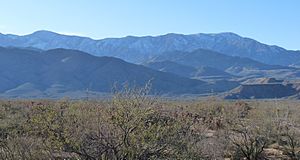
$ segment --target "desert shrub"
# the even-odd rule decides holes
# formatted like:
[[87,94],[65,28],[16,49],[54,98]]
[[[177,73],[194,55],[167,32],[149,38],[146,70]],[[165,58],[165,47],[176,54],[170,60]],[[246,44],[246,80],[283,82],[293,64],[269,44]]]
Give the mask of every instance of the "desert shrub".
[[34,159],[42,159],[49,158],[49,157],[48,153],[44,152],[39,152],[42,150],[43,146],[42,147],[43,142],[39,139],[35,137],[28,136],[22,135],[24,136],[20,136],[14,135],[16,136],[11,136],[9,137],[5,140],[0,142],[0,159],[10,160],[21,159],[27,160]]
[[235,150],[233,157],[234,159],[238,159],[245,158],[248,160],[252,160],[263,159],[263,152],[266,147],[267,147],[268,143],[268,136],[266,131],[255,124],[243,121],[240,122],[240,123],[233,126],[232,127],[229,132],[230,133],[229,138],[233,145]]
[[283,147],[284,154],[285,154],[293,160],[300,159],[300,131],[295,121],[292,116],[293,112],[292,114],[288,107],[284,108],[286,109],[277,109],[274,118],[274,128],[275,130],[277,143]]
[[128,90],[126,89],[116,93],[107,107],[102,107],[101,112],[98,112],[94,130],[85,131],[85,133],[81,141],[77,147],[73,147],[73,152],[78,154],[81,158],[88,159],[176,159],[180,158],[199,159],[203,157],[197,148],[197,144],[201,139],[201,133],[198,126],[193,123],[192,119],[187,119],[186,117],[176,118],[157,110],[156,102],[153,98],[147,97],[148,87],[140,89],[137,88]]
[[294,128],[294,126],[286,126],[285,132],[281,135],[281,141],[284,142],[284,150],[285,154],[289,156],[292,160],[300,159],[300,141],[299,139],[300,135],[299,130]]
[[38,149],[39,150],[42,143],[37,137],[33,137],[29,136],[25,131],[24,125],[26,122],[26,116],[28,110],[18,104],[18,103],[14,104],[10,101],[5,103],[1,103],[0,108],[1,112],[0,125],[0,159],[37,159],[44,156],[41,154],[37,154]]

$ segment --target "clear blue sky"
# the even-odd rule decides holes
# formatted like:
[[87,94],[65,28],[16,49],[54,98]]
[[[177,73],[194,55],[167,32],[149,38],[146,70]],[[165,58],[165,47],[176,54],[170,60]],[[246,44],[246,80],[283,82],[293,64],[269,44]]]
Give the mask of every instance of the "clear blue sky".
[[31,33],[37,30],[49,30],[61,33],[76,34],[91,37],[97,39],[108,37],[121,37],[129,35],[141,36],[146,35],[157,35],[169,33],[181,33],[185,34],[198,33],[234,32],[240,35],[253,38],[268,44],[275,44],[290,49],[300,49],[300,0],[0,0],[1,7],[0,12],[0,33],[26,34]]

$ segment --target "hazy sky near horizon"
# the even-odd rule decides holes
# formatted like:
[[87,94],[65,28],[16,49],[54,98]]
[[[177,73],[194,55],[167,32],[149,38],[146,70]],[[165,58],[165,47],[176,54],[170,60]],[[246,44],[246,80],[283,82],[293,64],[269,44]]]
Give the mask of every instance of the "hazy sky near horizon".
[[96,39],[111,37],[123,37],[129,35],[139,36],[154,35],[159,35],[169,33],[180,33],[184,34],[205,33],[233,32],[245,37],[249,37],[268,44],[273,44],[281,46],[287,49],[293,49],[300,50],[300,0],[0,0],[1,7],[0,14],[0,33],[22,35],[31,33],[38,30],[48,30],[60,33],[87,36]]

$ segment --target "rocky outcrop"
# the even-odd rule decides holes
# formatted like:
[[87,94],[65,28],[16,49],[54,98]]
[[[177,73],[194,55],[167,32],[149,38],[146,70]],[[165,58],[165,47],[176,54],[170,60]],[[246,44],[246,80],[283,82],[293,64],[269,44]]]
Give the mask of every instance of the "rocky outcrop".
[[[277,80],[273,78],[262,78],[264,79],[259,79],[253,80],[243,84],[229,92],[225,97],[227,99],[261,99],[278,98],[282,98],[291,96],[295,95],[300,91],[296,88],[295,84],[279,80]],[[251,82],[253,83],[248,83]]]

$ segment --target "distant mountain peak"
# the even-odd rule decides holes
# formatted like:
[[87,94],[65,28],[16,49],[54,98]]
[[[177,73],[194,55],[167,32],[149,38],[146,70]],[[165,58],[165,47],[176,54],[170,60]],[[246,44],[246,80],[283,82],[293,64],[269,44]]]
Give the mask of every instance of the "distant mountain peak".
[[228,36],[241,37],[241,36],[235,33],[231,32],[220,32],[222,33],[217,33],[214,35],[221,35]]
[[246,37],[243,37],[235,33],[231,32],[221,32],[219,33],[204,33],[192,34],[190,35],[200,37],[205,38],[203,37],[210,38],[223,38],[238,39],[242,39]]
[[44,37],[58,35],[62,35],[51,31],[43,30],[38,30],[40,31],[36,31],[29,35],[34,36],[43,36]]
[[173,33],[168,33],[164,35],[162,36],[183,36],[185,34]]
[[33,34],[59,34],[57,33],[52,31],[46,30],[39,30],[32,33]]

